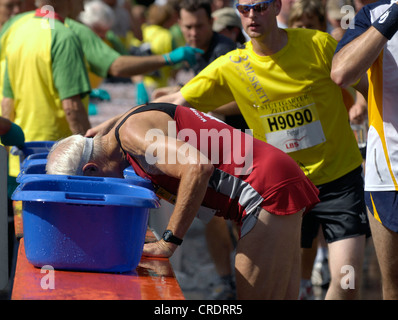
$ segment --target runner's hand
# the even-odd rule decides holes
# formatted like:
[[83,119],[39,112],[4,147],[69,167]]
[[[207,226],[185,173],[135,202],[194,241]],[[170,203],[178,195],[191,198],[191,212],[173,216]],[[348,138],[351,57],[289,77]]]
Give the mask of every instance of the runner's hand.
[[146,243],[144,246],[143,252],[143,256],[156,257],[164,258],[168,258],[172,256],[177,247],[177,245],[167,242],[162,239],[156,242]]

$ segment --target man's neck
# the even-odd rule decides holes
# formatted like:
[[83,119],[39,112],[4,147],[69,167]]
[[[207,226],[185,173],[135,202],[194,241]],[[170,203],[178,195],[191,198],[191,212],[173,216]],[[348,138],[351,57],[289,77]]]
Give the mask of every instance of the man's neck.
[[[60,1],[53,7],[57,16],[64,20],[68,15],[69,13],[68,3],[67,3],[64,1]],[[41,2],[41,9],[39,6],[39,10],[40,10],[44,7],[49,6],[52,6],[48,4],[52,2],[42,1]]]
[[268,56],[272,55],[276,53],[286,46],[288,41],[288,36],[286,31],[282,29],[278,28],[276,32],[271,33],[262,37],[252,38],[251,40],[253,47],[255,53],[261,56]]

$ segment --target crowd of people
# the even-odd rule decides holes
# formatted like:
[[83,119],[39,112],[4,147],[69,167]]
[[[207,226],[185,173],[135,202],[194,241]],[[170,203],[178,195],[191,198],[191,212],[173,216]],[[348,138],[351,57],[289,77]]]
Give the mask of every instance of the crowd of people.
[[[381,272],[384,299],[398,299],[398,272],[395,254],[398,244],[398,223],[394,200],[398,188],[395,145],[397,125],[393,111],[396,78],[398,5],[388,0],[223,0],[112,0],[73,1],[65,0],[0,0],[0,133],[2,145],[21,147],[25,141],[49,140],[57,141],[48,158],[47,172],[53,174],[108,176],[121,177],[124,168],[131,165],[139,175],[151,179],[156,189],[169,194],[174,207],[167,229],[162,238],[144,247],[144,255],[170,257],[179,245],[198,212],[206,212],[206,242],[220,280],[220,287],[211,299],[313,299],[314,273],[321,274],[321,282],[327,286],[326,299],[360,299],[365,247],[372,236]],[[137,101],[132,101],[132,111],[92,128],[88,111],[90,93],[104,81],[135,83]],[[162,131],[164,138],[154,163],[146,159],[148,148],[154,147],[146,140],[146,133],[153,130]],[[19,171],[19,159],[10,154],[8,185],[10,199]],[[369,128],[366,149],[358,147],[358,137],[351,124]],[[243,149],[246,168],[233,157]],[[228,131],[231,144],[217,135]],[[175,154],[176,163],[167,163],[166,155]],[[170,131],[169,122],[176,122],[176,132]],[[233,269],[230,255],[234,249],[236,253]],[[206,135],[214,129],[218,140]],[[211,142],[201,149],[203,139]],[[190,129],[196,140],[187,134]]]

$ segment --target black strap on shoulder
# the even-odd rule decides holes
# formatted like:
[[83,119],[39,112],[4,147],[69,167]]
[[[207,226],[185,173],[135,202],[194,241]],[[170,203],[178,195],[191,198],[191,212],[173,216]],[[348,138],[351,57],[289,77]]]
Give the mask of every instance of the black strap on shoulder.
[[115,130],[115,137],[124,153],[127,154],[121,145],[119,131],[122,125],[126,122],[129,117],[135,114],[147,111],[151,111],[155,110],[164,112],[174,119],[175,114],[177,106],[172,104],[166,103],[151,103],[137,108],[126,115],[124,119],[119,123]]

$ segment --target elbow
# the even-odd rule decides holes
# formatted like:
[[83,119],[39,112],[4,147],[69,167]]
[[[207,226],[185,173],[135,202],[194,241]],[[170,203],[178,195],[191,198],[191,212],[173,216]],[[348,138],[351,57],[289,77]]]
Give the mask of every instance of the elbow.
[[330,76],[333,82],[334,82],[340,87],[344,88],[348,87],[351,83],[348,78],[347,75],[344,70],[341,69],[343,68],[334,67],[333,65]]
[[330,78],[340,87],[342,88],[346,88],[350,86],[357,81],[361,77],[357,69],[353,68],[347,63],[335,56],[332,61],[332,65],[330,74]]
[[108,71],[108,74],[114,77],[122,77],[123,75],[123,71],[121,63],[120,64],[117,58],[111,65]]
[[201,163],[194,165],[195,167],[195,171],[201,176],[205,177],[209,177],[213,174],[214,168],[213,164],[210,163],[210,159],[209,161],[205,163]]
[[205,179],[203,180],[208,181],[213,173],[214,171],[214,166],[209,162],[207,163],[199,163],[191,165],[191,174],[192,172],[195,176],[200,178],[200,180]]
[[214,168],[213,164],[209,163],[207,164],[202,165],[202,166],[201,170],[204,176],[210,178],[214,171]]

